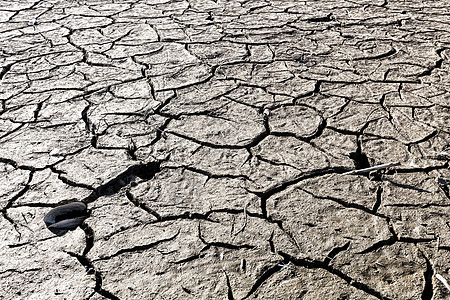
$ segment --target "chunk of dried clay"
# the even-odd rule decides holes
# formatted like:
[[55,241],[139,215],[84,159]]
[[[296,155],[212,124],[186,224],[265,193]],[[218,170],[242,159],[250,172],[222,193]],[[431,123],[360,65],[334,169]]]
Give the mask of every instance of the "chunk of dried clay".
[[79,202],[73,202],[68,204],[62,205],[54,208],[47,213],[44,218],[44,221],[48,229],[53,233],[59,236],[66,234],[70,230],[75,230],[78,226],[82,224],[89,215],[86,204]]

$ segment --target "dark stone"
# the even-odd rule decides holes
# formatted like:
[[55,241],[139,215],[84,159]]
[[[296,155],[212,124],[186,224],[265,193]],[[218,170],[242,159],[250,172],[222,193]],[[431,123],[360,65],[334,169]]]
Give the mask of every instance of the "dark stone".
[[68,232],[70,230],[75,230],[78,226],[82,224],[89,215],[86,204],[79,202],[73,202],[68,204],[67,204],[56,207],[49,211],[44,218],[44,221],[48,229],[56,235],[61,236]]

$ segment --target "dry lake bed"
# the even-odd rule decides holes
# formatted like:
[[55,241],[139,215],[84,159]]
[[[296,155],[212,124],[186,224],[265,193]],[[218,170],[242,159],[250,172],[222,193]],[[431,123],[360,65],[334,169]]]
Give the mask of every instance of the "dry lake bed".
[[329,1],[85,0],[0,0],[0,299],[334,299],[450,299],[450,263],[450,1]]

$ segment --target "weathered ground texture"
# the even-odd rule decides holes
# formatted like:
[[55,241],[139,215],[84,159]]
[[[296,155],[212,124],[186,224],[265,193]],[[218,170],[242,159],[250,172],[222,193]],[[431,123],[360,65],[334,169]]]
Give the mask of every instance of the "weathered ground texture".
[[[450,1],[234,1],[102,0],[94,1],[13,0],[0,2],[0,208],[0,299],[450,299],[442,277],[450,282],[450,197],[449,193],[450,113]],[[46,229],[42,218],[53,206],[74,200],[86,202],[93,213],[81,227],[58,238]],[[347,171],[398,161],[401,165],[363,175],[342,175]]]

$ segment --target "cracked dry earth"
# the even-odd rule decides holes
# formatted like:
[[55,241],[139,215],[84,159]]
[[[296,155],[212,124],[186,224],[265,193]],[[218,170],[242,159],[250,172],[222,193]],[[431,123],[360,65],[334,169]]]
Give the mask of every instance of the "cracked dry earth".
[[[222,1],[118,0],[114,1],[24,0],[1,0],[0,5],[0,208],[0,283],[2,299],[449,299],[450,265],[450,197],[449,193],[450,111],[450,1]],[[57,237],[46,228],[42,218],[54,207],[72,201],[84,201],[92,213],[79,228]],[[347,171],[396,162],[400,165],[358,175],[343,175]]]

